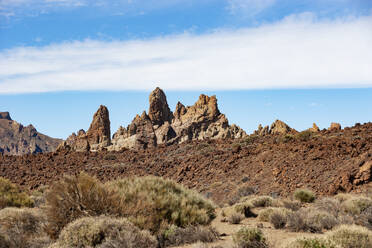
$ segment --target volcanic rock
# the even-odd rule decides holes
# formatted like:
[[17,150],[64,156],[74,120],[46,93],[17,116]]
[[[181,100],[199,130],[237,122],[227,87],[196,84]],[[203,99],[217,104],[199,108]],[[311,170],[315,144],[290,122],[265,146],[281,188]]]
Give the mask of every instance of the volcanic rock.
[[320,130],[318,126],[317,127],[316,123],[313,123],[313,124],[312,128],[307,129],[312,132],[319,132]]
[[123,148],[131,148],[138,149],[156,146],[160,144],[168,144],[181,143],[190,140],[217,139],[222,138],[240,138],[247,135],[242,129],[235,125],[229,125],[226,117],[218,110],[217,100],[215,96],[210,97],[202,94],[194,105],[190,107],[185,107],[182,103],[178,102],[173,115],[169,108],[165,94],[160,88],[156,88],[150,95],[149,100],[150,102],[149,115],[144,112],[141,117],[137,116],[127,128],[120,127],[118,131],[114,134],[112,141],[113,145],[107,149],[112,150],[119,150]]
[[262,126],[263,125],[259,124],[258,129],[255,131],[254,132],[255,135],[264,136],[269,134],[269,126],[262,127]]
[[327,129],[330,131],[340,131],[341,129],[341,125],[338,123],[331,123],[330,127]]
[[287,134],[297,132],[294,129],[290,128],[287,124],[282,121],[278,120],[277,120],[270,126],[270,130],[269,133],[272,134]]
[[96,151],[111,145],[109,112],[106,106],[101,105],[95,114],[94,114],[92,122],[87,132],[82,129],[79,130],[77,134],[73,133],[66,140],[66,142],[62,142],[58,148],[58,150],[63,149],[71,149],[75,151],[81,152],[90,151]]
[[163,91],[158,87],[150,94],[149,99],[149,113],[148,115],[153,125],[157,125],[160,126],[166,122],[170,122],[172,118],[172,113],[168,105],[166,97]]
[[10,116],[9,112],[0,112],[0,119],[12,120],[10,117]]
[[62,141],[59,139],[55,139],[40,133],[31,125],[25,126],[11,119],[9,112],[0,112],[0,153],[9,155],[13,155],[32,154],[44,152],[50,152],[55,151],[58,145]]

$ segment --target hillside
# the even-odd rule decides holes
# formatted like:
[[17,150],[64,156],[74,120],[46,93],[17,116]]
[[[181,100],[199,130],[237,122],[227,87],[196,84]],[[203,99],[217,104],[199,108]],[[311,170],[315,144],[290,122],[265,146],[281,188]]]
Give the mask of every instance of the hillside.
[[15,155],[19,155],[31,153],[32,154],[46,152],[51,152],[55,150],[61,141],[60,139],[55,139],[40,133],[31,125],[25,126],[11,119],[9,112],[0,112],[0,154]]
[[337,192],[359,192],[371,186],[372,148],[372,123],[358,124],[351,128],[324,130],[316,132],[307,131],[294,134],[270,134],[263,136],[253,135],[240,139],[232,139],[196,141],[188,141],[181,144],[165,145],[160,145],[151,149],[130,150],[125,148],[119,151],[81,152],[76,152],[62,148],[53,153],[18,156],[0,156],[0,176],[31,189],[53,182],[65,173],[74,174],[85,171],[104,181],[116,178],[137,175],[155,175],[173,179],[214,199],[216,203],[220,203],[234,193],[237,188],[246,185],[254,188],[258,194],[284,195],[290,194],[297,188],[309,188],[320,194],[333,194]]

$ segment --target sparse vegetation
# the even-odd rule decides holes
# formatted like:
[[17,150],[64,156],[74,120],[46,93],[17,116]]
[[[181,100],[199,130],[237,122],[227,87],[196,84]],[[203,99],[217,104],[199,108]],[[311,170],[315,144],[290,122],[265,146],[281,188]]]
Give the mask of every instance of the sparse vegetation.
[[326,239],[318,238],[301,238],[291,242],[284,247],[287,248],[339,248],[338,246],[331,241]]
[[198,242],[209,243],[218,240],[219,235],[217,231],[211,227],[197,226],[189,226],[185,228],[181,228],[173,225],[170,225],[162,234],[158,235],[158,239],[161,247],[176,246],[187,244],[190,244]]
[[27,208],[22,209],[16,208],[5,208],[0,211],[0,247],[19,248],[28,248],[30,247],[35,248],[44,247],[49,244],[49,240],[43,232],[43,230],[46,220],[44,216],[40,210]]
[[7,179],[0,177],[0,209],[7,207],[32,207],[34,203],[30,197],[25,193],[21,191],[19,187],[12,183]]
[[268,246],[266,239],[260,229],[254,228],[243,227],[233,235],[233,240],[237,248],[267,248]]
[[307,189],[299,189],[294,192],[294,198],[304,203],[310,203],[314,201],[315,200],[315,196],[313,192]]
[[343,248],[368,248],[372,247],[372,232],[365,228],[360,226],[352,225],[342,225],[337,228],[328,233],[327,232],[327,237],[338,245]]
[[67,225],[62,231],[56,243],[52,248],[77,247],[83,248],[98,247],[105,247],[119,248],[123,247],[130,248],[135,248],[139,247],[144,248],[157,248],[157,240],[147,231],[142,231],[136,227],[126,219],[100,216],[102,217],[87,217],[81,218]]
[[228,222],[231,224],[240,224],[243,219],[244,219],[244,215],[243,215],[239,213],[232,213],[228,218]]
[[301,141],[306,141],[310,140],[313,136],[313,132],[310,131],[310,130],[306,130],[301,132],[297,134],[296,135],[296,139],[300,140]]
[[346,200],[341,204],[341,208],[346,212],[353,215],[358,215],[362,213],[365,210],[370,207],[372,207],[372,199],[367,197],[361,196],[355,196]]

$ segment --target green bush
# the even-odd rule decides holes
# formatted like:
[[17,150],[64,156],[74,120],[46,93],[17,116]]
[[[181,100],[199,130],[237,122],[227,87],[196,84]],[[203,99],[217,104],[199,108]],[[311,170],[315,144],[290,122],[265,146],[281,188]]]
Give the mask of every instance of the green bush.
[[303,239],[298,239],[288,244],[285,248],[340,248],[336,245],[331,241],[326,239],[316,238],[301,238]]
[[233,234],[233,240],[235,244],[238,248],[267,248],[268,246],[266,239],[263,234],[262,231],[256,228],[250,228],[244,227],[240,229],[240,230]]
[[55,248],[75,247],[84,248],[102,248],[106,247],[119,248],[123,247],[128,248],[135,248],[139,247],[144,248],[156,248],[158,244],[155,238],[147,231],[142,231],[127,220],[123,218],[115,218],[103,216],[98,217],[87,217],[81,218],[67,225],[62,231],[57,241],[53,246]]
[[0,177],[0,209],[7,207],[32,207],[34,203],[28,195],[20,190],[19,187],[12,183],[7,179]]
[[304,203],[310,203],[314,201],[315,200],[315,196],[313,192],[309,190],[305,189],[299,189],[294,192],[294,198]]
[[0,211],[0,238],[0,247],[19,248],[26,248],[33,247],[31,248],[45,247],[45,245],[49,244],[49,240],[43,230],[46,220],[42,213],[39,209],[21,208],[15,208],[5,208]]
[[255,196],[257,197],[252,197],[249,201],[252,205],[254,207],[269,207],[273,206],[274,199],[272,197],[268,196]]
[[121,199],[125,206],[126,216],[134,223],[140,227],[151,231],[155,233],[160,229],[162,223],[166,222],[168,224],[183,227],[191,225],[205,225],[210,223],[216,216],[214,203],[204,198],[199,194],[191,190],[187,189],[171,180],[168,180],[156,177],[148,176],[149,177],[131,178],[127,178],[107,183],[107,187],[117,191],[120,195]]
[[366,228],[360,226],[352,225],[342,225],[337,228],[328,233],[327,232],[327,237],[338,245],[342,247],[343,248],[371,248],[372,246],[372,231],[371,231]]

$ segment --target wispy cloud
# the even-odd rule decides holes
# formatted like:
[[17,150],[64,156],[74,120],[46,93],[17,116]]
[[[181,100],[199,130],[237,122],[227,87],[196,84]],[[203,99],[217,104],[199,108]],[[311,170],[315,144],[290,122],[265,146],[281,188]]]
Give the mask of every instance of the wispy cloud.
[[187,34],[155,38],[147,40],[119,41],[105,42],[89,40],[55,44],[43,47],[22,47],[0,52],[0,94],[78,90],[105,90],[152,89],[155,85],[171,90],[209,89],[213,90],[226,89],[296,88],[311,87],[372,87],[372,51],[370,47],[372,43],[372,17],[362,17],[324,21],[318,21],[308,14],[303,16],[293,16],[276,23],[264,25],[256,28],[220,31],[209,34],[197,35]]
[[256,15],[262,11],[274,5],[278,0],[228,0],[230,12],[234,14],[242,14],[242,12],[245,16],[252,17]]

